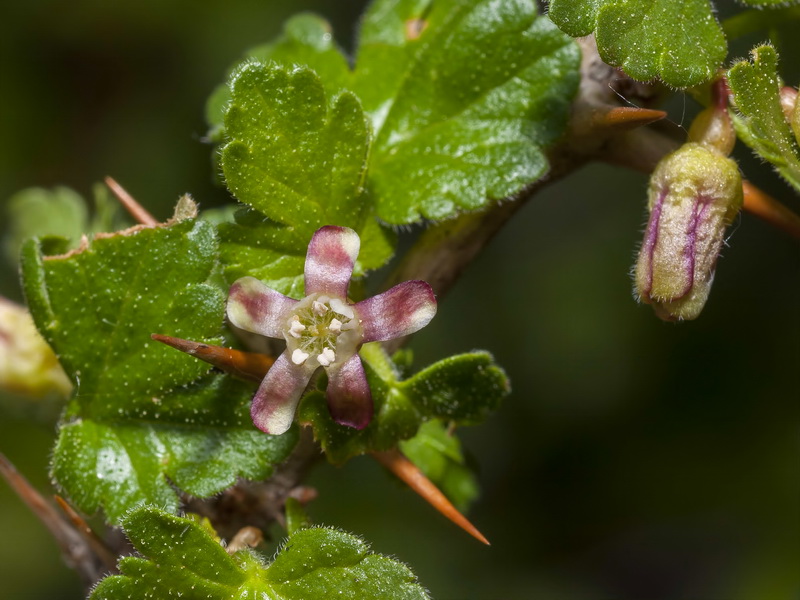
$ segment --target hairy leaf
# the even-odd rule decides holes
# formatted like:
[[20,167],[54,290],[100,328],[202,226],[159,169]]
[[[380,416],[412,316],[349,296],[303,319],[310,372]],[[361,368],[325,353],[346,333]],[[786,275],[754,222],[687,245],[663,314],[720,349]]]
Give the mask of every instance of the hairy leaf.
[[751,54],[752,60],[739,62],[728,71],[728,80],[737,112],[733,117],[738,136],[761,157],[771,163],[776,169],[796,190],[800,191],[800,149],[782,109],[779,96],[781,81],[777,71],[777,54],[772,46],[761,46],[754,49]]
[[252,387],[222,376],[208,374],[208,365],[149,339],[153,332],[202,341],[218,341],[225,301],[219,289],[206,283],[216,263],[217,244],[211,224],[189,220],[167,227],[139,227],[114,235],[95,238],[86,249],[68,255],[44,257],[36,241],[27,243],[22,260],[24,291],[37,326],[56,353],[76,390],[65,411],[53,457],[53,476],[82,511],[91,512],[102,506],[111,521],[118,522],[129,507],[146,501],[176,510],[178,499],[173,485],[195,496],[208,496],[233,484],[237,477],[263,478],[270,473],[272,464],[284,459],[295,443],[296,431],[282,437],[265,436],[251,425],[248,408]]
[[372,118],[375,134],[368,181],[379,218],[394,224],[412,223],[422,218],[440,219],[485,205],[487,201],[510,196],[543,175],[549,167],[544,151],[564,130],[570,103],[577,86],[580,54],[575,44],[556,30],[548,20],[537,15],[535,2],[524,0],[500,3],[484,0],[451,0],[433,3],[416,1],[396,2],[378,0],[364,18],[353,86]]
[[[319,87],[332,99],[344,88],[354,91],[371,121],[375,143],[369,154],[369,169],[363,182],[369,192],[357,199],[364,211],[359,220],[344,214],[335,223],[349,226],[362,233],[362,268],[380,267],[391,255],[394,241],[374,220],[374,216],[393,224],[411,223],[424,218],[447,218],[464,209],[476,209],[489,201],[511,195],[544,174],[548,166],[544,152],[564,130],[571,99],[577,87],[580,55],[576,45],[536,12],[535,1],[523,0],[499,4],[486,0],[380,0],[372,4],[362,20],[355,71],[348,71],[346,60],[333,45],[327,23],[308,14],[292,19],[276,42],[250,50],[248,59],[280,64],[286,69],[305,63],[320,75]],[[237,112],[237,100],[215,94],[209,120],[217,138],[221,137],[223,111]],[[267,215],[285,224],[295,217],[291,207],[278,196]],[[237,173],[258,189],[262,183],[236,165],[228,182],[241,200],[263,210],[238,193]],[[301,205],[300,212],[313,224],[319,214]],[[276,92],[261,86],[262,96],[270,103]],[[280,173],[291,173],[281,162],[268,167]],[[282,101],[274,110],[292,113],[294,109]],[[263,105],[243,106],[254,116]],[[226,130],[227,137],[236,141],[238,134]],[[316,136],[314,124],[307,135]]]
[[627,74],[636,79],[646,81],[659,78],[669,85],[682,88],[698,85],[712,79],[727,53],[725,37],[708,0],[686,0],[679,2],[672,0],[550,0],[549,16],[558,27],[574,37],[586,36],[594,31],[601,58],[609,64],[623,68]]
[[362,234],[362,248],[357,272],[382,265],[393,252],[393,243],[372,217],[363,191],[369,145],[368,125],[358,100],[351,92],[342,92],[329,102],[321,80],[308,68],[291,68],[250,62],[241,67],[231,80],[232,99],[225,117],[225,130],[230,141],[222,149],[222,164],[228,185],[237,198],[258,212],[242,213],[236,223],[221,228],[223,260],[230,265],[228,274],[231,279],[247,273],[260,278],[279,291],[296,295],[302,281],[304,259],[308,242],[316,229],[329,224],[348,226]]
[[240,598],[279,600],[309,600],[345,597],[363,600],[423,600],[429,597],[409,569],[395,560],[370,552],[366,543],[351,535],[328,528],[303,528],[292,534],[270,564],[266,565],[251,551],[242,551],[229,555],[206,525],[196,519],[175,517],[152,507],[140,507],[126,516],[123,526],[134,547],[142,555],[121,558],[119,565],[121,574],[107,577],[93,590],[90,600],[137,600],[186,597],[210,600]]
[[454,433],[448,431],[446,426],[441,420],[432,420],[422,424],[414,438],[400,442],[399,446],[403,454],[424,472],[423,473],[446,495],[461,512],[465,512],[478,495],[478,484],[474,473],[466,464],[459,439]]
[[399,441],[413,437],[423,422],[435,418],[462,424],[476,424],[485,419],[509,392],[510,386],[506,375],[487,352],[476,352],[450,357],[434,364],[403,381],[391,362],[375,344],[366,344],[361,353],[372,393],[375,410],[372,422],[362,431],[336,424],[330,416],[324,395],[321,391],[313,392],[305,397],[298,412],[300,422],[312,424],[316,435],[331,462],[342,463],[354,456],[373,450],[385,450],[395,447]]

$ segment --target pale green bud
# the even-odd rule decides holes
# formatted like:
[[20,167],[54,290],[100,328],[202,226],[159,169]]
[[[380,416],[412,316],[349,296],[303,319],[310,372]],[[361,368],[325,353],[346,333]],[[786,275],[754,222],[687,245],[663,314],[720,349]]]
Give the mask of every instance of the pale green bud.
[[653,304],[656,314],[664,320],[690,320],[698,316],[707,300],[726,227],[731,224],[743,203],[742,182],[737,164],[711,147],[691,142],[666,157],[659,163],[651,177],[648,194],[649,220],[635,270],[635,292],[642,301]]

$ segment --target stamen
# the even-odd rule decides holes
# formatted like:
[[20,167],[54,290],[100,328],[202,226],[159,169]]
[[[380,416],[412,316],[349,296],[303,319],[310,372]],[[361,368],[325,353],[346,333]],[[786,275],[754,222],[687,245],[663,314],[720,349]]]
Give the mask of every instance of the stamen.
[[330,348],[326,347],[322,352],[322,353],[318,355],[317,359],[320,365],[324,366],[328,366],[336,359],[334,351]]
[[297,338],[301,337],[300,333],[307,328],[301,323],[297,315],[293,315],[291,325],[289,330],[289,334],[294,337]]
[[312,302],[312,308],[315,314],[322,316],[329,310],[328,306],[317,300]]
[[297,365],[301,365],[309,358],[309,354],[299,349],[295,349],[292,355],[292,362]]
[[329,326],[329,329],[331,333],[337,334],[341,332],[342,328],[342,322],[335,318],[333,318]]

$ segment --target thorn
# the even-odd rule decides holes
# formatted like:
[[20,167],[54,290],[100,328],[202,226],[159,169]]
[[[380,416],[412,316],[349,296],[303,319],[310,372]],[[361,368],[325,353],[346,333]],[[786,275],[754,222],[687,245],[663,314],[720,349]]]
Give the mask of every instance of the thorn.
[[743,209],[800,240],[800,216],[796,213],[746,180],[742,182],[744,198]]
[[377,461],[403,481],[414,491],[429,503],[439,512],[472,536],[486,545],[490,545],[489,541],[478,530],[464,515],[460,513],[436,486],[421,472],[419,468],[410,461],[397,449],[386,451],[373,451],[372,454]]
[[127,192],[121,185],[109,176],[105,178],[105,183],[114,194],[123,206],[137,222],[143,225],[153,227],[159,225],[159,222]]
[[264,377],[274,362],[273,358],[265,354],[246,352],[228,348],[196,342],[159,334],[151,334],[151,338],[213,365],[228,373],[243,379],[260,382]]
[[1,452],[0,455],[0,473],[19,497],[50,532],[58,544],[65,561],[80,573],[86,583],[93,584],[105,573],[115,570],[116,558],[112,557],[109,565],[105,560],[106,556],[101,556],[96,553],[93,545],[88,542],[85,535],[55,510]]
[[596,109],[592,115],[591,120],[593,128],[610,129],[625,131],[641,127],[665,118],[667,114],[665,111],[632,107],[615,107],[608,109]]

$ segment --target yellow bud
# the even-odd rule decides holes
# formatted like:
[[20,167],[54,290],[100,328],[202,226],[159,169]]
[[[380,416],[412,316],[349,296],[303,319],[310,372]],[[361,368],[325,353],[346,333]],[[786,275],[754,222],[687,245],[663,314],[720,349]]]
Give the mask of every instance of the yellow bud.
[[70,392],[72,386],[62,369],[55,355],[36,329],[29,313],[25,308],[0,297],[0,388],[33,397],[44,397],[54,393],[65,398]]
[[635,270],[636,293],[642,301],[653,304],[657,315],[666,320],[694,319],[699,315],[707,299],[713,279],[716,263],[726,228],[733,220],[742,205],[742,182],[737,163],[716,151],[698,143],[688,143],[662,160],[651,177],[648,194],[649,220]]

